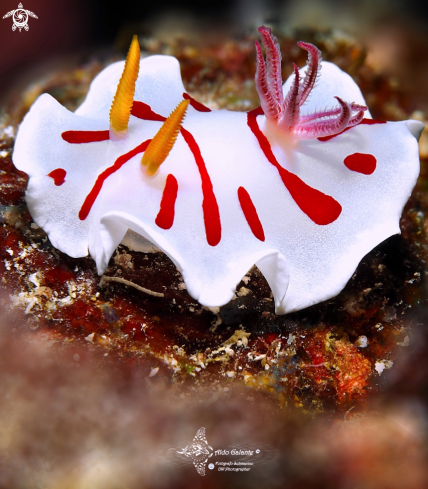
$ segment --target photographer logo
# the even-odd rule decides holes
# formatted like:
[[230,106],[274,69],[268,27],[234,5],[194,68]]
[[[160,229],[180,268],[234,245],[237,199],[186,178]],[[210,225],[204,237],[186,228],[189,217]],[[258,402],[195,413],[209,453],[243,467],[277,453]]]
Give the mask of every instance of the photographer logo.
[[255,464],[266,463],[273,461],[278,455],[278,451],[264,444],[263,451],[258,443],[245,442],[227,447],[223,449],[218,449],[214,450],[208,443],[205,433],[205,428],[201,426],[198,430],[192,442],[188,444],[179,450],[172,448],[168,449],[179,455],[185,457],[188,461],[193,463],[199,475],[206,476],[206,469],[213,470],[220,472],[249,472]]
[[37,19],[39,18],[32,12],[23,8],[23,4],[19,3],[18,8],[14,10],[10,11],[3,16],[3,19],[7,18],[12,17],[13,23],[12,27],[12,31],[14,31],[18,28],[20,32],[23,27],[27,31],[29,30],[28,21],[30,16]]

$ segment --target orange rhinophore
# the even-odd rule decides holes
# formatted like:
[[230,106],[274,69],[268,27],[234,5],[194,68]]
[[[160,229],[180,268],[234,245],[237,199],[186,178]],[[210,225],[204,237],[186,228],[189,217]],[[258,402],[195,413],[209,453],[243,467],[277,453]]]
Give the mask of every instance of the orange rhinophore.
[[110,111],[110,139],[114,140],[123,139],[126,137],[128,130],[128,125],[133,103],[136,81],[138,77],[140,58],[140,50],[138,37],[134,34],[125,63],[124,69],[120,80],[117,89]]
[[158,170],[160,166],[165,160],[169,154],[175,142],[187,109],[190,100],[183,100],[174,110],[165,121],[148,146],[143,156],[141,163],[147,167],[146,171],[149,176],[153,176]]

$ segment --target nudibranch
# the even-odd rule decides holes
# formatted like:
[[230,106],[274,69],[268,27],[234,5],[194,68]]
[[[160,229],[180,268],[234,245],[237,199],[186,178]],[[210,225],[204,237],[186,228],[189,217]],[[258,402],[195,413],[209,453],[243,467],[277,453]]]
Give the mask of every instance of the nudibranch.
[[310,43],[297,43],[308,52],[307,66],[295,72],[282,86],[280,49],[275,38],[266,26],[259,29],[266,56],[256,42],[257,71],[256,84],[262,107],[246,113],[209,109],[188,95],[182,83],[178,61],[174,57],[157,55],[140,59],[138,40],[134,37],[126,62],[113,63],[95,78],[84,103],[72,114],[46,93],[37,99],[19,128],[13,158],[16,167],[30,175],[26,198],[33,220],[46,231],[53,246],[74,258],[92,255],[100,275],[106,270],[112,254],[130,230],[141,237],[141,249],[134,242],[134,249],[142,251],[147,240],[168,255],[182,273],[189,294],[207,307],[222,306],[233,298],[236,285],[255,263],[272,288],[277,315],[298,310],[336,296],[344,287],[364,255],[388,237],[399,232],[399,218],[419,174],[418,139],[424,125],[417,121],[387,122],[373,120],[355,81],[333,64],[321,61],[321,52]]

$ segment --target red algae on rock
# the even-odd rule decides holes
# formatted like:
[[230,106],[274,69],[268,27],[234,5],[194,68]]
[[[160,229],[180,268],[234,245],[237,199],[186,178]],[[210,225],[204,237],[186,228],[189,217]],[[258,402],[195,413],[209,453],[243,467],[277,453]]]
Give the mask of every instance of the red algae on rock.
[[331,390],[334,386],[337,390],[335,402],[348,405],[367,395],[367,388],[372,371],[370,362],[354,344],[350,343],[348,335],[339,330],[333,331],[326,328],[322,331],[309,334],[306,349],[313,363],[305,366],[308,380],[316,383],[313,390]]

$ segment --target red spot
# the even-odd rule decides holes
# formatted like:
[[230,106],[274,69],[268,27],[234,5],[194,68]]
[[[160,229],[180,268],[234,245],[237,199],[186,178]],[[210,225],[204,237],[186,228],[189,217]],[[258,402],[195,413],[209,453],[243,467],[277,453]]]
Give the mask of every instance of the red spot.
[[[366,125],[379,124],[383,124],[387,122],[385,121],[369,119],[364,118],[358,125]],[[353,127],[349,127],[338,133],[333,135],[316,138],[320,141],[327,141],[357,126],[351,126]]]
[[166,118],[152,111],[151,107],[147,104],[138,101],[134,101],[133,106],[131,111],[131,115],[144,120],[157,121],[165,122]]
[[183,98],[190,101],[190,105],[196,110],[200,112],[211,112],[211,109],[207,107],[201,103],[197,101],[192,97],[188,94],[184,92],[183,94]]
[[238,187],[238,195],[239,201],[245,217],[255,237],[261,241],[265,241],[264,231],[255,207],[252,201],[250,196],[244,187]]
[[263,152],[268,160],[278,171],[283,182],[293,199],[302,211],[314,222],[319,225],[327,225],[335,221],[341,213],[342,209],[341,205],[333,198],[311,187],[304,182],[296,175],[281,167],[273,153],[269,142],[258,126],[256,116],[262,113],[260,108],[251,111],[247,113],[247,123],[253,133],[256,137]]
[[61,134],[62,137],[66,142],[74,144],[88,143],[109,140],[109,130],[95,131],[76,131],[70,130],[72,131],[66,131]]
[[52,171],[47,175],[53,179],[56,186],[60,186],[65,183],[66,171],[63,169],[58,168]]
[[87,217],[93,205],[101,190],[103,184],[106,179],[118,170],[128,161],[133,157],[138,154],[144,152],[152,139],[149,139],[142,143],[138,146],[129,152],[117,158],[114,164],[110,167],[105,170],[98,176],[96,181],[93,187],[87,196],[80,210],[79,215],[79,220],[85,220]]
[[[181,133],[193,155],[201,177],[203,197],[203,201],[202,205],[207,241],[209,245],[215,246],[221,241],[221,225],[218,204],[213,189],[212,183],[198,145],[192,134],[181,126]],[[133,104],[131,113],[136,117],[147,120],[160,121],[165,121],[166,118],[152,111],[149,105],[138,101]]]
[[347,156],[344,161],[345,166],[349,169],[353,171],[368,175],[372,174],[376,168],[376,164],[377,160],[373,155],[369,154],[358,153],[354,153],[354,154]]
[[160,209],[155,221],[156,224],[161,228],[166,230],[171,228],[173,224],[174,220],[175,212],[175,204],[177,196],[178,188],[178,184],[176,178],[172,174],[168,174],[160,205]]

